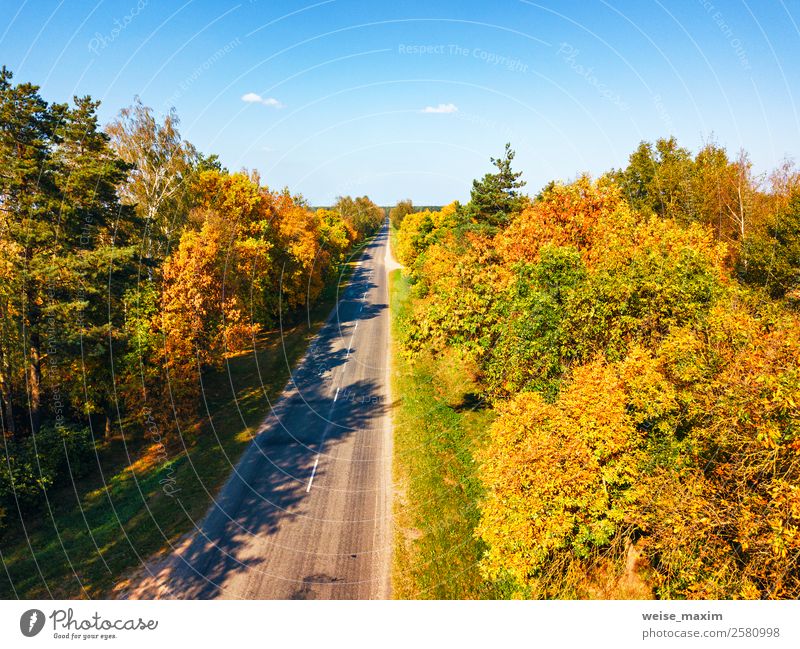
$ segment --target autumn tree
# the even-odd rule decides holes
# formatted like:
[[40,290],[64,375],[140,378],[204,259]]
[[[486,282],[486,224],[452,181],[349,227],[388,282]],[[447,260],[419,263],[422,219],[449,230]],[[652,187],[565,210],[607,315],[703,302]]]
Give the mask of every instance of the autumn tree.
[[251,313],[245,300],[247,275],[239,271],[238,260],[231,263],[231,241],[224,225],[220,219],[208,217],[200,231],[186,230],[175,253],[167,259],[163,270],[164,285],[157,325],[164,340],[163,365],[167,379],[168,394],[156,395],[172,405],[180,422],[190,420],[200,403],[200,375],[203,370],[220,366],[227,352],[236,351],[251,342],[259,327],[251,319]]
[[502,406],[483,460],[487,494],[478,533],[491,547],[482,564],[488,579],[516,581],[521,595],[532,597],[583,597],[617,595],[630,553],[641,558],[652,594],[668,598],[795,598],[800,586],[800,568],[797,559],[800,518],[795,485],[798,478],[793,420],[797,415],[798,375],[792,363],[798,352],[797,324],[791,317],[771,332],[742,306],[741,297],[716,307],[703,331],[677,327],[655,352],[633,347],[625,359],[611,364],[598,359],[577,368],[552,404],[536,393],[521,393]]
[[635,220],[619,186],[607,176],[594,180],[585,175],[570,183],[554,182],[545,187],[533,203],[525,208],[496,237],[497,246],[506,264],[510,266],[518,262],[535,262],[543,245],[570,245],[580,251],[589,263],[607,254],[609,248],[622,247],[630,240]]
[[321,224],[316,214],[304,204],[285,192],[272,195],[273,207],[278,236],[281,243],[278,258],[281,274],[277,288],[285,302],[282,308],[292,310],[313,303],[321,292],[331,264],[331,250],[327,249],[322,239]]
[[[162,123],[157,120],[151,108],[144,106],[137,97],[134,104],[120,111],[119,117],[107,127],[114,148],[120,157],[130,165],[130,170],[125,182],[120,183],[120,191],[126,203],[136,206],[146,225],[146,235],[143,242],[143,249],[147,257],[163,258],[174,235],[179,232],[187,216],[186,194],[193,167],[198,161],[196,149],[189,143],[183,140],[178,129],[179,119],[173,110],[166,116]],[[209,165],[214,166],[215,162],[212,158]]]
[[356,240],[358,235],[356,231],[333,210],[321,208],[316,211],[316,217],[319,223],[320,241],[322,248],[329,253],[332,265],[330,269],[334,272],[339,270],[340,265],[345,261],[347,252]]
[[257,172],[228,173],[216,157],[199,154],[179,136],[177,118],[172,112],[161,122],[137,100],[104,133],[97,120],[98,101],[78,96],[70,103],[47,103],[34,84],[12,84],[12,74],[4,67],[0,72],[0,427],[4,458],[0,466],[0,526],[7,507],[35,507],[44,493],[91,468],[98,445],[120,425],[134,436],[142,419],[157,418],[165,429],[195,427],[203,373],[217,371],[228,355],[257,344],[260,332],[312,305],[339,270],[354,243],[375,231],[384,220],[383,210],[364,197],[344,202],[342,212],[331,210],[312,211],[303,197],[264,186]]
[[353,198],[349,196],[340,196],[331,208],[357,232],[360,240],[372,234],[379,229],[385,217],[384,210],[373,202],[366,196]]
[[747,236],[761,224],[766,206],[760,191],[761,179],[754,174],[746,153],[742,150],[733,160],[724,148],[712,141],[701,148],[694,157],[688,149],[679,146],[675,138],[658,139],[654,144],[642,142],[630,158],[627,168],[610,174],[622,188],[624,195],[635,209],[653,212],[663,218],[674,219],[682,223],[700,223],[712,229],[717,239],[729,245],[728,262],[732,267],[738,259],[740,248]]
[[643,141],[630,157],[628,167],[615,175],[626,197],[635,209],[651,211],[665,218],[671,218],[684,222],[692,220],[695,206],[693,205],[692,184],[694,173],[694,164],[690,151],[680,146],[674,137],[658,139],[654,144]]
[[[640,147],[625,174],[549,183],[536,199],[495,229],[464,228],[462,221],[424,212],[407,215],[397,232],[398,254],[413,285],[413,299],[397,329],[408,356],[454,351],[480,380],[483,392],[499,415],[478,458],[485,492],[476,533],[488,548],[481,564],[485,578],[523,597],[795,598],[800,591],[797,422],[800,399],[800,330],[794,310],[798,287],[796,243],[797,183],[788,167],[779,171],[769,191],[763,191],[744,154],[731,161],[722,148],[709,144],[695,157],[669,140]],[[734,281],[733,262],[745,287]],[[773,300],[748,285],[764,287]]]
[[[316,301],[328,280],[332,278],[358,234],[353,226],[333,210],[312,211],[302,199],[285,190],[273,191],[264,186],[256,173],[227,173],[218,169],[209,169],[197,174],[192,187],[195,205],[176,250],[165,259],[160,304],[152,315],[152,327],[164,341],[163,358],[157,358],[167,373],[168,381],[162,384],[170,391],[159,402],[173,404],[180,420],[190,419],[198,406],[200,378],[204,370],[219,367],[227,355],[253,345],[260,331],[273,327]],[[135,319],[130,323],[152,358],[152,333],[140,330],[140,321]],[[154,380],[150,389],[161,395],[161,386]],[[141,305],[146,311],[148,303],[146,291]]]
[[549,404],[538,393],[522,394],[501,409],[501,416],[491,429],[492,440],[483,458],[482,478],[488,489],[477,534],[490,546],[481,566],[491,580],[512,579],[525,597],[545,598],[586,596],[587,577],[609,554],[621,552],[629,522],[631,484],[640,476],[635,458],[643,437],[629,412],[625,384],[615,369],[598,362],[581,368],[555,404]]

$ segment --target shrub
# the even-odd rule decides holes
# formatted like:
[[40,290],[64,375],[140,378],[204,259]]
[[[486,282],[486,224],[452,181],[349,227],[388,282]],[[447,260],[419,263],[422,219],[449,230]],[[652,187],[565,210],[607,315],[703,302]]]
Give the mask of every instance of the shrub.
[[4,454],[3,461],[0,465],[0,501],[8,507],[16,501],[23,506],[28,506],[38,501],[40,497],[55,485],[67,482],[71,477],[79,477],[86,474],[91,467],[91,462],[94,452],[94,444],[89,430],[84,428],[56,427],[50,425],[42,428],[40,432],[18,441],[4,440]]

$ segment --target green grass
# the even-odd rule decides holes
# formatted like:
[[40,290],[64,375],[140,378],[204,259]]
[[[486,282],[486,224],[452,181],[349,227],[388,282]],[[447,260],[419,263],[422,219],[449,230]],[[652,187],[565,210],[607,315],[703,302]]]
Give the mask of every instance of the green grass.
[[[400,599],[459,599],[502,598],[504,593],[481,577],[478,567],[485,546],[473,536],[474,529],[479,519],[477,504],[482,492],[474,459],[475,451],[485,442],[487,429],[493,418],[492,409],[484,408],[476,396],[476,384],[468,375],[468,363],[454,355],[437,357],[427,356],[412,361],[403,356],[395,335],[392,381],[393,397],[397,405],[393,413],[394,437],[394,478],[397,489],[394,509],[395,529],[393,564],[393,597]],[[408,282],[398,269],[390,277],[390,298],[393,330],[395,334],[411,304]]]
[[[255,350],[228,358],[227,369],[204,376],[204,391],[210,413],[183,437],[187,446],[165,461],[151,455],[152,451],[142,440],[142,422],[126,424],[126,438],[108,440],[97,451],[102,474],[96,467],[89,476],[49,494],[52,516],[45,505],[23,513],[24,530],[15,511],[8,514],[7,527],[0,537],[0,551],[5,569],[0,571],[0,598],[46,598],[109,597],[115,586],[153,554],[165,550],[200,523],[212,500],[269,410],[268,399],[274,403],[290,373],[336,302],[336,282],[329,286],[307,319],[281,331],[268,332],[260,338]],[[174,498],[164,494],[159,481],[170,474],[176,481]],[[355,264],[350,264],[344,282]]]

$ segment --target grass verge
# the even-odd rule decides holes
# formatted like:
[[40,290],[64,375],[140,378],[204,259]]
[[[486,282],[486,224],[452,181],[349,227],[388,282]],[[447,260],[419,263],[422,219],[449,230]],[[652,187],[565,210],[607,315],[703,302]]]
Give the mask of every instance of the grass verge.
[[[336,303],[337,282],[332,282],[311,312],[296,325],[261,335],[254,350],[228,358],[224,371],[204,375],[203,386],[208,411],[184,437],[185,447],[163,462],[157,448],[142,441],[141,423],[128,422],[124,435],[104,442],[97,450],[98,467],[87,476],[49,495],[50,506],[24,512],[22,517],[8,513],[8,527],[0,537],[0,598],[100,598],[112,596],[115,586],[125,585],[120,580],[157,552],[167,550],[204,518],[213,496],[223,484],[286,383],[290,373]],[[164,493],[160,481],[168,474],[176,480],[173,498]],[[351,260],[338,285],[346,284],[356,262]]]
[[396,490],[394,509],[395,530],[392,577],[393,597],[399,599],[461,599],[500,598],[505,595],[495,586],[482,579],[477,565],[485,548],[473,533],[479,518],[477,504],[482,492],[473,453],[484,443],[494,413],[476,398],[476,385],[467,375],[463,360],[453,355],[437,357],[425,356],[412,361],[404,356],[399,346],[397,332],[411,305],[410,287],[398,269],[390,275],[390,299],[393,333],[393,355],[392,392],[397,405],[393,413],[394,439],[393,471]]

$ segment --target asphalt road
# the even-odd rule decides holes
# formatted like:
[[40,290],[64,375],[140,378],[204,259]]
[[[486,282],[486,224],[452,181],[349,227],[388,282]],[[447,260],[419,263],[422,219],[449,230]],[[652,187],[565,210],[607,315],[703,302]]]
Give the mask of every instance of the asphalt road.
[[390,597],[389,571],[391,540],[391,430],[389,418],[389,317],[386,267],[388,232],[386,225],[370,245],[366,246],[351,280],[331,316],[311,345],[278,403],[273,408],[194,536],[162,565],[157,576],[139,589],[133,597],[287,599],[366,599]]

